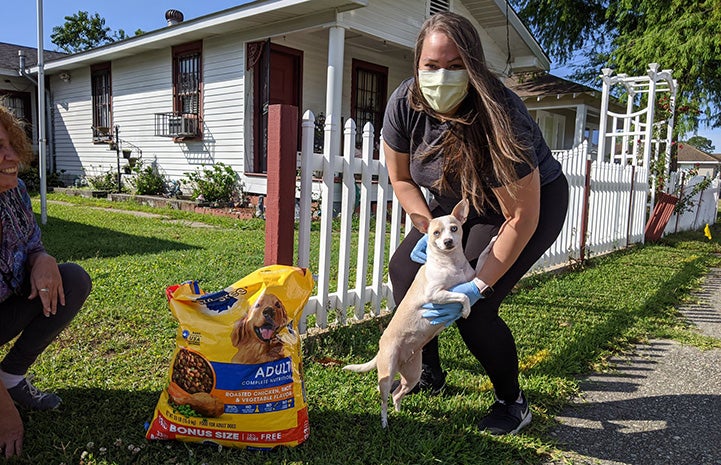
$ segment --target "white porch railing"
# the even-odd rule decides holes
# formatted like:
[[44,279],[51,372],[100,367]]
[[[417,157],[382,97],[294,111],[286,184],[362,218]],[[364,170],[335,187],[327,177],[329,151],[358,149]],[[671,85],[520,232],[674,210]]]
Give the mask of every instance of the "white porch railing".
[[[380,315],[383,307],[392,308],[394,304],[387,274],[387,262],[403,237],[403,213],[389,183],[382,146],[379,152],[379,159],[374,159],[373,126],[369,123],[364,126],[360,156],[356,156],[356,127],[352,119],[345,122],[343,155],[313,154],[314,115],[308,110],[303,116],[302,131],[302,149],[300,155],[298,265],[310,268],[316,275],[317,292],[308,300],[301,323],[302,332],[310,324],[323,328],[330,324],[345,324],[350,320]],[[570,198],[566,222],[557,240],[530,271],[540,271],[567,264],[591,255],[600,255],[644,240],[649,182],[648,171],[639,167],[590,160],[586,143],[574,149],[553,155],[560,161],[569,182]],[[320,184],[320,230],[316,261],[311,260],[311,206],[311,195],[314,183]],[[334,219],[334,205],[339,201],[338,217]],[[359,201],[356,208],[355,191],[359,192]],[[314,321],[308,323],[307,318],[312,316]]]

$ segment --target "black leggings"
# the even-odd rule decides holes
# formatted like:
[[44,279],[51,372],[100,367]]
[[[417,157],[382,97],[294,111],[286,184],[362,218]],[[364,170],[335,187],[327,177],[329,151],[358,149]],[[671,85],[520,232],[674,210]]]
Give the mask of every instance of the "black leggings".
[[18,375],[25,375],[28,369],[37,358],[59,334],[73,319],[89,295],[91,288],[91,279],[85,270],[77,264],[71,263],[64,263],[59,265],[65,297],[65,306],[58,305],[56,314],[48,317],[44,316],[42,303],[39,296],[32,300],[27,299],[28,291],[22,295],[13,296],[0,303],[0,347],[19,335],[12,347],[0,364],[0,368],[7,373]]
[[[510,402],[517,400],[520,391],[518,379],[518,359],[515,341],[508,326],[498,315],[500,304],[516,284],[556,240],[564,223],[568,204],[568,186],[565,176],[561,176],[541,188],[539,223],[535,232],[516,261],[494,286],[494,292],[489,298],[478,301],[467,319],[460,319],[455,322],[467,347],[478,360],[490,378],[498,398]],[[389,275],[393,288],[393,296],[396,304],[402,300],[421,266],[410,259],[410,252],[422,235],[417,229],[413,228],[395,251],[389,263]],[[490,217],[480,217],[468,220],[463,226],[465,255],[474,268],[478,257],[498,231],[504,221],[503,217],[498,215]],[[429,369],[437,376],[441,371],[437,337],[423,347],[423,368]],[[448,214],[437,207],[432,213],[434,217]]]

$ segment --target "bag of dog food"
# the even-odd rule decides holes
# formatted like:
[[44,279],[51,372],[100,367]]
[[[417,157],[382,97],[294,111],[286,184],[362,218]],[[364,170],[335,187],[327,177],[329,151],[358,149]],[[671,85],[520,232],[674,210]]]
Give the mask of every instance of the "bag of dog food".
[[148,439],[173,439],[192,442],[206,442],[228,446],[267,449],[282,445],[295,446],[305,441],[309,435],[308,411],[303,378],[301,346],[297,326],[313,286],[312,274],[307,270],[290,266],[273,265],[258,270],[219,292],[204,293],[194,280],[170,287],[166,291],[171,311],[178,322],[176,344],[169,370],[168,385],[162,392],[146,435]]

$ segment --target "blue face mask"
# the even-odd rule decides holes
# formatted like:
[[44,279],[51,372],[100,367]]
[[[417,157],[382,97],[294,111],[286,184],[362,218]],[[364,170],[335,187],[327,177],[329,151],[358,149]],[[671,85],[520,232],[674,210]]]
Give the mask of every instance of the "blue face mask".
[[469,78],[467,70],[447,70],[443,68],[436,70],[418,70],[418,83],[425,99],[429,106],[439,113],[445,114],[456,108],[462,101],[468,93],[468,86]]

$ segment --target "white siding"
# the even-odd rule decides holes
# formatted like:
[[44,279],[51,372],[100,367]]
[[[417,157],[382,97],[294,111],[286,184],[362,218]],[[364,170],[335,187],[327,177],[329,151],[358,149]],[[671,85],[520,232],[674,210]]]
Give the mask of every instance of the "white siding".
[[372,0],[367,8],[361,8],[344,13],[342,17],[343,22],[352,28],[370,35],[381,37],[400,45],[413,48],[419,29],[426,17],[426,2],[417,0]]
[[484,54],[488,68],[497,74],[503,73],[506,67],[506,62],[508,54],[506,44],[497,44],[482,27],[478,23],[460,1],[456,1],[452,3],[453,7],[453,11],[469,19],[474,25],[479,32],[479,36],[483,47]]
[[115,151],[109,151],[107,145],[93,145],[92,120],[90,93],[90,68],[73,69],[71,81],[66,83],[53,76],[51,81],[52,97],[53,101],[56,166],[58,170],[65,170],[65,179],[70,180],[84,174],[93,175],[115,169],[116,163]]
[[[205,42],[203,51],[204,91],[203,105],[204,117],[204,140],[177,143],[169,138],[155,136],[154,114],[172,111],[172,73],[171,52],[169,48],[115,61],[112,65],[113,123],[119,127],[119,138],[141,149],[143,158],[147,163],[156,159],[167,176],[177,178],[203,164],[221,162],[232,165],[238,172],[243,170],[243,43],[210,39]],[[58,80],[53,81],[56,135],[56,146],[58,166],[74,177],[85,173],[92,175],[116,169],[116,154],[105,145],[93,145],[91,127],[90,75],[89,68],[74,70],[71,83],[66,84]]]

